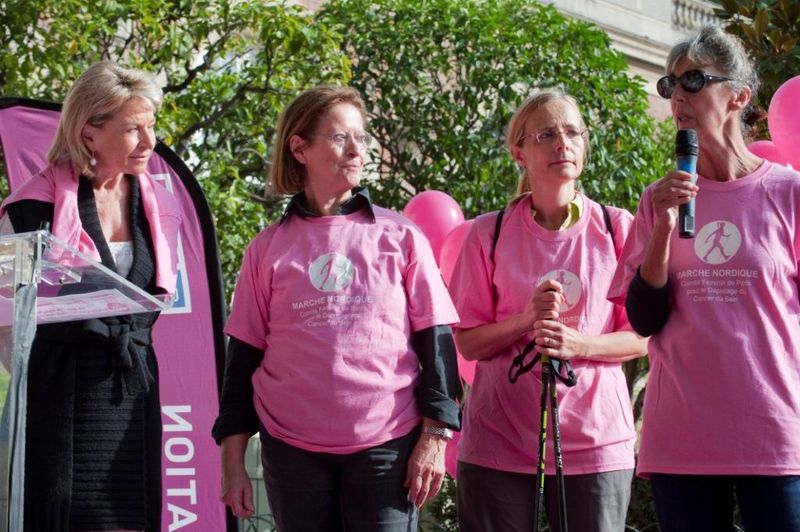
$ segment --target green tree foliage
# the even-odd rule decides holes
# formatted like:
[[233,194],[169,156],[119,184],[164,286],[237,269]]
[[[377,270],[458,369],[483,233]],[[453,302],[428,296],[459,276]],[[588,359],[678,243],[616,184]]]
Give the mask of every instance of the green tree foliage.
[[758,101],[763,108],[767,108],[775,91],[789,78],[800,73],[800,4],[795,0],[722,0],[718,2],[722,9],[715,9],[715,14],[725,21],[726,31],[740,37],[757,64],[762,81]]
[[87,66],[100,59],[110,59],[156,73],[165,93],[164,105],[158,117],[158,133],[190,166],[204,189],[217,225],[224,273],[229,291],[239,266],[241,255],[248,241],[279,210],[281,199],[266,194],[267,157],[279,111],[301,90],[322,82],[347,83],[350,62],[340,49],[338,37],[313,21],[312,15],[295,6],[267,0],[232,2],[221,0],[144,0],[87,2],[83,0],[0,0],[3,24],[0,28],[0,94],[62,101],[70,84]]
[[265,182],[275,123],[282,107],[304,88],[323,82],[352,83],[368,98],[371,128],[377,139],[372,164],[377,202],[399,210],[415,192],[434,188],[448,191],[470,216],[498,207],[509,197],[519,174],[503,145],[503,131],[512,111],[532,86],[562,85],[580,101],[592,132],[592,155],[582,183],[593,198],[634,209],[641,190],[669,164],[669,150],[658,147],[641,80],[628,77],[623,57],[611,50],[607,36],[590,24],[566,19],[552,8],[523,0],[334,0],[315,16],[277,1],[230,2],[221,0],[103,0],[90,4],[82,0],[0,0],[4,23],[0,30],[0,94],[61,101],[70,83],[91,63],[104,57],[156,73],[165,90],[165,104],[159,116],[159,135],[189,164],[204,189],[217,223],[223,267],[229,291],[247,241],[280,210],[282,199],[269,195]]
[[415,193],[430,188],[448,191],[460,203],[469,217],[498,207],[512,195],[519,173],[504,146],[504,129],[514,109],[533,87],[562,86],[580,102],[592,135],[590,161],[582,179],[584,188],[594,199],[634,209],[642,189],[665,169],[671,152],[660,149],[654,141],[655,123],[647,114],[647,100],[642,80],[629,77],[624,57],[610,48],[609,36],[591,24],[566,18],[551,7],[525,0],[333,0],[325,5],[319,18],[343,36],[345,49],[353,58],[352,82],[368,99],[370,128],[378,140],[372,169],[377,178],[377,202],[399,208]]

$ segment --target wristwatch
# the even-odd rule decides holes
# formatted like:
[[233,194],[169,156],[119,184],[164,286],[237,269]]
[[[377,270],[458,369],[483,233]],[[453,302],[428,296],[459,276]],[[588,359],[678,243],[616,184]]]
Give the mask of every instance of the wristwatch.
[[423,433],[430,434],[442,438],[446,440],[451,440],[453,437],[453,432],[451,429],[444,427],[439,427],[427,426],[423,425],[422,430]]

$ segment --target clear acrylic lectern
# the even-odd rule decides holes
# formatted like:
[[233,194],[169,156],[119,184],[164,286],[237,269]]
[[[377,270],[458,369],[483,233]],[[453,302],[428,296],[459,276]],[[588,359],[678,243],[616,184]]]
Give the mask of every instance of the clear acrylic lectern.
[[0,531],[23,531],[24,477],[28,362],[37,324],[63,322],[167,309],[171,304],[170,296],[154,296],[133,285],[112,271],[43,230],[0,237],[0,406],[2,410],[0,421]]

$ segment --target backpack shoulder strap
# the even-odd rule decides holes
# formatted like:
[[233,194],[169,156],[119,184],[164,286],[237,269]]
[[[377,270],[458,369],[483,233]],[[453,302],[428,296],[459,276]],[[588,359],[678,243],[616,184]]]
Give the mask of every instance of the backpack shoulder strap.
[[498,212],[495,224],[495,227],[491,244],[490,255],[490,261],[492,270],[491,273],[491,282],[493,301],[496,308],[498,300],[498,296],[495,284],[494,283],[494,275],[496,267],[495,258],[495,252],[501,229],[505,208],[501,208]]
[[610,236],[615,249],[616,251],[616,241],[614,232],[609,212],[605,204],[600,204],[605,222],[606,228]]
[[490,260],[494,268],[495,261],[495,251],[498,239],[500,234],[505,208],[503,208],[498,211],[498,214],[496,220],[490,252]]

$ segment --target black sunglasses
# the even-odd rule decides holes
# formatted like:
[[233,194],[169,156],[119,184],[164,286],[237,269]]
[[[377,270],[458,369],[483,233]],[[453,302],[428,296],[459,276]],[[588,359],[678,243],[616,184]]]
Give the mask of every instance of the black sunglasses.
[[658,94],[665,99],[670,99],[677,85],[680,84],[686,92],[697,93],[704,87],[707,82],[736,81],[732,78],[717,76],[707,74],[700,70],[694,69],[683,73],[679,78],[672,75],[662,77],[658,81],[656,86]]

